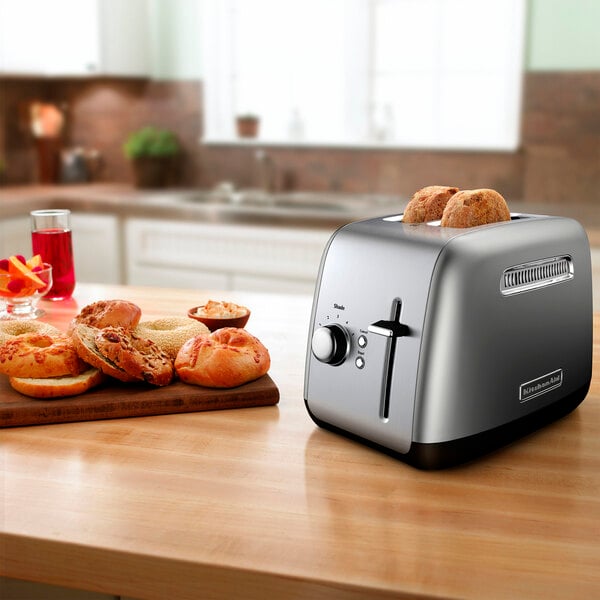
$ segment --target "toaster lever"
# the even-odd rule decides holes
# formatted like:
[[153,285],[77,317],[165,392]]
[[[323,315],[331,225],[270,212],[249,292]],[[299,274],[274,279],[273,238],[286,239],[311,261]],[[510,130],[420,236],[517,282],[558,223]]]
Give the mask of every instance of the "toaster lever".
[[382,420],[386,423],[389,418],[392,382],[392,374],[396,348],[396,342],[397,338],[409,335],[409,328],[400,322],[401,310],[402,304],[400,299],[396,298],[392,304],[392,319],[388,320],[380,320],[367,326],[368,332],[381,336],[385,339],[380,342],[385,344],[385,357],[383,371],[381,394],[380,409],[379,413]]
[[407,326],[396,321],[384,320],[380,320],[368,326],[368,332],[392,338],[401,337],[408,335],[409,330]]

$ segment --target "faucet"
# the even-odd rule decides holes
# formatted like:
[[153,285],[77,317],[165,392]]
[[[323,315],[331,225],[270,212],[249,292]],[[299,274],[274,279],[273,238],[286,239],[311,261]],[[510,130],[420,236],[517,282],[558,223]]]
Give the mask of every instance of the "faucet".
[[271,192],[275,191],[276,181],[275,165],[273,160],[269,154],[263,149],[258,149],[255,153],[255,158],[258,165],[258,171],[257,183],[260,190],[267,192]]

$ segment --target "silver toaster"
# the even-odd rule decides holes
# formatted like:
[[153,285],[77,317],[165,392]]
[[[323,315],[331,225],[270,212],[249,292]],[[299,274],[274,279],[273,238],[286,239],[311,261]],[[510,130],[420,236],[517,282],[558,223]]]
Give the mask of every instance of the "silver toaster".
[[529,214],[511,214],[511,221],[463,229],[440,227],[439,223],[405,224],[399,214],[349,223],[333,233],[324,251],[314,296],[305,366],[304,399],[309,414],[318,425],[374,446],[422,469],[438,469],[464,462],[504,445],[572,411],[586,396],[592,376],[592,287],[590,249],[585,231],[575,219]]

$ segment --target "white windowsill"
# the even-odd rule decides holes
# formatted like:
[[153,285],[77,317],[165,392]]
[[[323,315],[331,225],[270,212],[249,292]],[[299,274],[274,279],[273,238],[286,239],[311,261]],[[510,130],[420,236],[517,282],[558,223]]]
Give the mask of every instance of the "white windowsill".
[[242,138],[210,137],[198,139],[200,144],[209,146],[266,147],[297,148],[319,148],[357,150],[390,150],[440,152],[475,152],[498,153],[514,153],[519,150],[519,146],[494,147],[471,145],[429,145],[409,144],[398,142],[368,142],[364,141],[350,142],[332,142],[299,140],[295,141],[268,139],[259,137],[255,138]]

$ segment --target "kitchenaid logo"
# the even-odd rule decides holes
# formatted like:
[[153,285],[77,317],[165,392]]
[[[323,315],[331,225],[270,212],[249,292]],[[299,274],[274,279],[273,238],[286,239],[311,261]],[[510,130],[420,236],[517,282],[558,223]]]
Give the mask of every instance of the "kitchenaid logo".
[[333,307],[335,308],[333,309],[344,310],[345,310],[345,307],[346,306],[335,303],[334,303]]
[[563,369],[558,369],[554,371],[520,385],[519,390],[519,398],[520,402],[525,402],[561,386],[563,381]]

